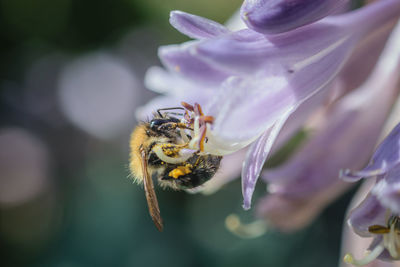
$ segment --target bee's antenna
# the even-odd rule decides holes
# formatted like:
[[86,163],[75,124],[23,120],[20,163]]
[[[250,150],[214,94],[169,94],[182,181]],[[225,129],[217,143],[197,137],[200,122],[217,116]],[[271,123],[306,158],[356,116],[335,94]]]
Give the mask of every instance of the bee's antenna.
[[170,110],[174,110],[178,109],[180,110],[184,110],[184,108],[182,107],[170,107],[172,108],[167,108],[157,109],[157,112],[160,117],[164,117],[161,112],[161,111]]

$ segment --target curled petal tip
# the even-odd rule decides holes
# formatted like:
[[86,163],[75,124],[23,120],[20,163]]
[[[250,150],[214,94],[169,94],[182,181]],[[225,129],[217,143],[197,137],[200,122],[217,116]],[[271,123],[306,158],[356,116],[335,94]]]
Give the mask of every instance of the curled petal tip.
[[192,38],[197,39],[205,39],[215,37],[222,34],[229,32],[229,30],[224,26],[218,23],[208,19],[202,17],[187,13],[182,11],[175,10],[170,12],[170,17],[169,21],[172,26],[182,33]]
[[360,171],[353,171],[349,169],[344,169],[340,170],[339,174],[339,178],[345,181],[350,182],[356,182],[364,178],[369,178],[374,177],[385,174],[387,170],[383,169],[379,169],[381,168],[375,169],[369,168],[369,166],[366,167],[366,168]]
[[245,1],[241,8],[241,16],[243,21],[252,29],[261,33],[270,34],[280,33],[292,30],[299,27],[312,23],[330,14],[344,5],[349,0],[298,0],[292,1],[280,0],[276,1],[266,0],[254,0],[250,1]]
[[356,182],[364,178],[367,178],[371,176],[375,176],[375,174],[379,174],[380,173],[361,171],[353,171],[349,169],[341,169],[339,173],[339,178],[347,182]]
[[184,13],[185,12],[183,12],[179,10],[172,10],[170,13],[170,18],[171,18],[177,15]]
[[363,177],[361,177],[354,175],[350,169],[341,169],[339,173],[339,178],[345,181],[350,182],[355,182],[361,179]]
[[242,206],[244,210],[250,210],[251,207],[251,203],[247,202],[249,201],[244,201]]

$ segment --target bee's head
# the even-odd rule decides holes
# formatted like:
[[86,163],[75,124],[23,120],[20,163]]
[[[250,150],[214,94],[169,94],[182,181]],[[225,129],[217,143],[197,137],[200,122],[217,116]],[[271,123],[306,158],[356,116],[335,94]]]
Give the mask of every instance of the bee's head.
[[159,129],[165,125],[167,124],[174,123],[179,123],[180,121],[179,119],[172,117],[168,117],[166,118],[155,118],[151,120],[149,124],[150,124],[150,129],[155,131]]

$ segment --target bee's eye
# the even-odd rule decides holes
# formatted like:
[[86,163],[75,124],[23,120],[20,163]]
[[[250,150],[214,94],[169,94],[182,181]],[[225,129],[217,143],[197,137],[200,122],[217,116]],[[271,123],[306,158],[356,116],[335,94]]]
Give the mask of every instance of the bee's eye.
[[161,119],[153,119],[150,123],[150,128],[153,129],[154,129],[161,125],[165,123],[165,120]]
[[161,119],[153,119],[150,123],[150,128],[154,130],[160,126],[164,124],[171,123],[176,123],[181,122],[177,119],[172,117],[171,118]]

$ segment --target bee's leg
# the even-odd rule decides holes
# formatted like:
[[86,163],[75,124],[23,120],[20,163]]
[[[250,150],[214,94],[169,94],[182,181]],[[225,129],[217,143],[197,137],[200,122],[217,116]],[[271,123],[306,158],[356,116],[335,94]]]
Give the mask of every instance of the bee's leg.
[[174,169],[169,172],[168,175],[169,176],[175,179],[177,179],[181,177],[191,173],[192,171],[192,166],[189,164],[187,164],[183,166],[178,166]]
[[184,129],[193,130],[193,129],[187,126],[187,124],[179,122],[166,122],[168,123],[164,123],[157,128],[161,131],[166,131],[173,130],[178,128],[180,129]]
[[191,157],[193,156],[194,151],[187,149],[188,145],[189,144],[183,144],[181,145],[168,143],[166,144],[158,144],[153,147],[152,150],[157,156],[159,159],[167,163],[173,164],[177,164],[182,163],[186,161]]
[[185,144],[189,143],[190,139],[184,130],[186,129],[187,130],[193,131],[193,129],[189,127],[184,123],[168,122],[170,123],[165,123],[158,127],[158,130],[168,137],[172,137],[170,131],[171,133],[171,130],[179,129],[179,132],[181,137]]

